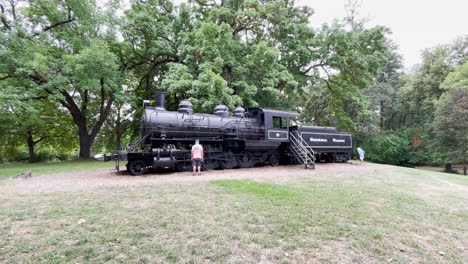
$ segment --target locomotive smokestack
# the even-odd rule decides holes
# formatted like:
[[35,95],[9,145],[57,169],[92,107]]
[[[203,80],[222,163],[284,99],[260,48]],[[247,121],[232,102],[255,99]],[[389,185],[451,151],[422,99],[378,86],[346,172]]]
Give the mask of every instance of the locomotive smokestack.
[[164,106],[165,106],[165,93],[163,92],[156,92],[155,101],[155,105],[156,109],[161,110],[166,110]]

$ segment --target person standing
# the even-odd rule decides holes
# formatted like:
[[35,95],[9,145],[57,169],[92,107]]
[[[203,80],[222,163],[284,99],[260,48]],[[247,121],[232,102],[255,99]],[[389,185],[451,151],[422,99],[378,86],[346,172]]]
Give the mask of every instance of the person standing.
[[365,155],[365,151],[359,147],[357,149],[360,159],[361,163],[359,164],[363,164]]
[[192,146],[191,155],[192,164],[193,168],[193,174],[191,175],[195,175],[197,170],[198,170],[198,175],[201,175],[201,165],[203,161],[204,157],[204,155],[203,148],[201,144],[199,144],[199,139],[195,140],[195,145]]

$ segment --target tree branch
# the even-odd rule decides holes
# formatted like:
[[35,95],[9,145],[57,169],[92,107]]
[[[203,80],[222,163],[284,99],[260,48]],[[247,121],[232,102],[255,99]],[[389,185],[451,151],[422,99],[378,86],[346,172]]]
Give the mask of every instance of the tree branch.
[[76,125],[81,128],[86,128],[86,117],[82,115],[82,113],[78,106],[76,104],[72,96],[67,92],[61,89],[60,93],[65,97],[65,101],[61,100],[60,101],[61,104],[69,110],[73,118]]
[[30,98],[30,99],[35,100],[47,99],[49,96],[48,95],[44,95],[42,96],[38,96]]
[[88,115],[87,114],[87,111],[89,99],[88,91],[87,89],[82,92],[80,92],[81,97],[82,95],[81,111],[84,116]]
[[39,140],[35,140],[35,142],[33,139],[33,144],[35,145],[40,142],[49,137],[47,136],[45,136],[41,138]]
[[309,71],[313,69],[314,68],[319,67],[323,67],[328,65],[326,64],[325,64],[321,61],[320,63],[312,65],[303,72],[301,73],[305,75],[309,73]]
[[[61,21],[46,27],[42,30],[42,32],[46,32],[53,29],[53,28],[75,21],[75,19],[71,17],[71,9],[69,6],[68,11],[68,19],[66,20]],[[36,36],[40,34],[40,32],[38,32],[33,35]]]
[[5,18],[5,13],[3,5],[0,4],[0,9],[1,13],[0,20],[4,26],[7,30],[11,30],[11,26],[10,26]]
[[213,0],[213,3],[208,3],[208,1],[206,0],[205,1],[201,0],[193,0],[199,5],[205,7],[212,7],[216,5],[216,4]]
[[101,95],[100,111],[100,115],[102,115],[104,110],[105,94],[104,84],[105,84],[103,79],[100,80],[101,91],[100,89]]
[[104,108],[104,104],[105,98],[104,100],[105,95],[104,84],[104,80],[101,80],[101,102],[99,118],[92,129],[90,136],[91,140],[93,140],[97,135],[103,124],[106,120],[110,112],[114,99],[114,98],[111,92],[110,95],[108,99],[107,98],[107,103],[105,107]]
[[12,0],[10,0],[10,4],[12,11],[13,18],[16,22],[17,19],[16,12],[16,5],[19,3]]
[[35,75],[30,75],[30,77],[36,84],[41,85],[45,83],[47,83],[47,79],[44,78],[46,77],[44,77],[38,72],[36,72]]
[[69,18],[68,20],[57,22],[59,23],[54,24],[44,28],[43,31],[44,32],[48,31],[54,28],[64,24],[70,23],[76,20],[72,18]]
[[327,87],[330,91],[330,92],[334,93],[334,91],[331,87],[331,78],[328,72],[324,67],[325,66],[321,66],[322,70],[326,73],[327,77],[328,78],[323,80],[326,82]]

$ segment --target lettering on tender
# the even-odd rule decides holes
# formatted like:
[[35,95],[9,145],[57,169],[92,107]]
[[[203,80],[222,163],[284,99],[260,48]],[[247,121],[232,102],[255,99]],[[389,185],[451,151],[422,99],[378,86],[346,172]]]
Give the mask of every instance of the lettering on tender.
[[311,137],[310,140],[312,142],[328,142],[328,140],[327,139],[319,138],[315,138]]

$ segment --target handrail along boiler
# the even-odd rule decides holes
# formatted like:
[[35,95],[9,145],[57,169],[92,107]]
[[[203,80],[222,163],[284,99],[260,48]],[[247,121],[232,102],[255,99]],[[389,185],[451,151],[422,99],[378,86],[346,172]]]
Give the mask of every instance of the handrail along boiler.
[[314,168],[316,160],[325,160],[331,162],[345,162],[349,159],[353,149],[353,138],[351,133],[340,132],[335,128],[291,125],[291,120],[299,114],[292,112],[260,108],[251,108],[246,111],[239,106],[230,114],[229,109],[223,105],[219,105],[214,108],[213,114],[204,114],[194,113],[192,104],[187,100],[180,101],[177,111],[167,111],[164,106],[165,100],[165,94],[160,92],[156,94],[156,107],[151,107],[148,100],[143,101],[144,109],[141,121],[140,138],[136,141],[128,145],[125,151],[118,151],[114,158],[117,162],[116,166],[118,170],[120,161],[127,161],[126,168],[132,175],[140,175],[150,168],[172,167],[180,171],[190,170],[191,166],[190,155],[191,146],[197,138],[204,147],[205,156],[204,169],[229,169],[237,167],[245,168],[267,164],[275,166],[281,163],[292,163],[301,164],[306,167]]

